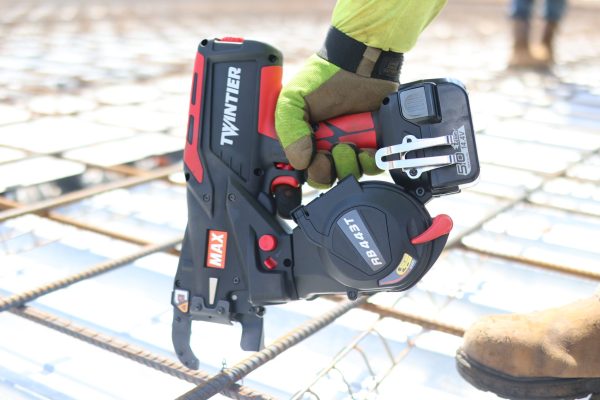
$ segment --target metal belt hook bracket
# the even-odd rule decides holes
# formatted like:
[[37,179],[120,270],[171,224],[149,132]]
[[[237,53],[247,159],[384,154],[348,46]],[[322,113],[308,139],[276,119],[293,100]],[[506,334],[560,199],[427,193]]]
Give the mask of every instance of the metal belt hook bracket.
[[[442,146],[454,146],[455,142],[454,136],[450,135],[424,139],[418,139],[412,135],[408,135],[403,138],[402,144],[394,145],[380,148],[375,155],[376,164],[378,168],[383,170],[402,169],[407,176],[412,179],[419,179],[422,173],[457,163],[457,159],[455,154],[440,156],[415,158],[407,159],[406,156],[410,151]],[[401,160],[396,160],[384,161],[384,158],[395,154],[399,154]]]

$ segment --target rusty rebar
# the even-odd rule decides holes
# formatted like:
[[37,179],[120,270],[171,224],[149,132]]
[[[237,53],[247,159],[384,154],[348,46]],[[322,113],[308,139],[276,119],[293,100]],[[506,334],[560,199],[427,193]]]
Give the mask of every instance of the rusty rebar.
[[[129,343],[93,330],[52,314],[27,306],[25,307],[18,307],[10,311],[14,314],[100,348],[159,371],[197,385],[207,381],[210,377],[209,373],[199,370],[192,370],[169,358],[158,355]],[[242,400],[275,400],[272,396],[261,393],[253,389],[237,384],[233,384],[223,390],[222,394],[233,399]]]
[[88,279],[126,265],[142,257],[171,248],[177,245],[181,242],[182,238],[175,238],[162,243],[149,245],[143,247],[139,250],[121,258],[106,261],[95,265],[82,271],[26,291],[0,299],[0,312],[16,307],[20,306],[39,297],[63,288],[86,279]]
[[12,209],[5,210],[0,212],[0,222],[28,214],[47,210],[68,204],[96,195],[117,189],[127,188],[165,177],[181,170],[181,165],[174,165],[150,171],[146,175],[130,177],[84,189],[65,194],[61,196]]

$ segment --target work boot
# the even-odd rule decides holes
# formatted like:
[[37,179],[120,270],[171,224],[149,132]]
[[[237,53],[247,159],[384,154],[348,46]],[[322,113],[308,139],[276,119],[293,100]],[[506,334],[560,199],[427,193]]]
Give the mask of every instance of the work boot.
[[456,363],[459,373],[470,383],[481,390],[490,391],[501,397],[513,399],[577,399],[593,393],[600,393],[600,296],[596,295],[590,298],[582,300],[557,308],[526,314],[513,314],[483,317],[465,332],[463,346],[457,352]]
[[537,58],[548,66],[552,65],[554,62],[554,40],[556,33],[558,29],[558,23],[554,21],[547,21],[544,27],[541,43],[539,46],[537,46],[534,53]]
[[529,21],[517,19],[513,23],[513,48],[511,57],[508,64],[508,68],[537,68],[542,67],[546,64],[535,58],[531,51],[529,45],[530,25]]

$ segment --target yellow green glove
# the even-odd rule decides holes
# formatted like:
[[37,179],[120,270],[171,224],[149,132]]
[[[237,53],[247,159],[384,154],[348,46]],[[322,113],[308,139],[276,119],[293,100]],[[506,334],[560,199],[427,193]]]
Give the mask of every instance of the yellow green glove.
[[373,174],[380,172],[375,166],[373,149],[356,149],[350,144],[338,144],[330,151],[316,151],[311,124],[343,115],[377,110],[385,96],[397,90],[402,59],[401,53],[410,49],[423,29],[440,10],[446,0],[338,0],[332,19],[332,26],[323,49],[309,58],[302,69],[283,89],[278,100],[275,116],[276,130],[289,162],[297,170],[307,170],[307,181],[312,187],[327,188],[336,180],[352,174],[358,179],[362,173]]
[[371,47],[403,53],[407,52],[413,48],[419,36],[426,27],[437,15],[446,4],[447,0],[338,0],[332,16],[331,24],[346,34]]
[[[352,173],[358,179],[363,171],[370,173],[378,173],[373,160],[369,160],[368,152],[364,151],[358,153],[348,144],[338,144],[330,151],[319,151],[315,153],[311,127],[310,123],[326,120],[336,116],[374,110],[378,109],[383,98],[397,89],[398,83],[388,81],[363,77],[346,71],[314,54],[307,61],[303,68],[283,89],[278,100],[275,117],[276,127],[280,141],[291,165],[296,169],[302,170],[307,169],[307,181],[312,187],[323,188],[329,187],[337,177],[340,179]],[[360,165],[358,157],[362,153],[363,165]],[[373,151],[369,156],[373,157]]]

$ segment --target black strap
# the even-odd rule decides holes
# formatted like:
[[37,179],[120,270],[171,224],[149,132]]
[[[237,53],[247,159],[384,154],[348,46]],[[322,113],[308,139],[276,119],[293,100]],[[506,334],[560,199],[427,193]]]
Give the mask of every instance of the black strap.
[[371,78],[381,79],[398,82],[404,54],[391,51],[384,51],[377,49],[370,48],[363,43],[352,38],[334,27],[331,27],[328,33],[323,46],[318,55],[341,68],[350,72],[356,73],[365,55],[365,50],[370,49],[375,50],[380,53],[370,73]]

